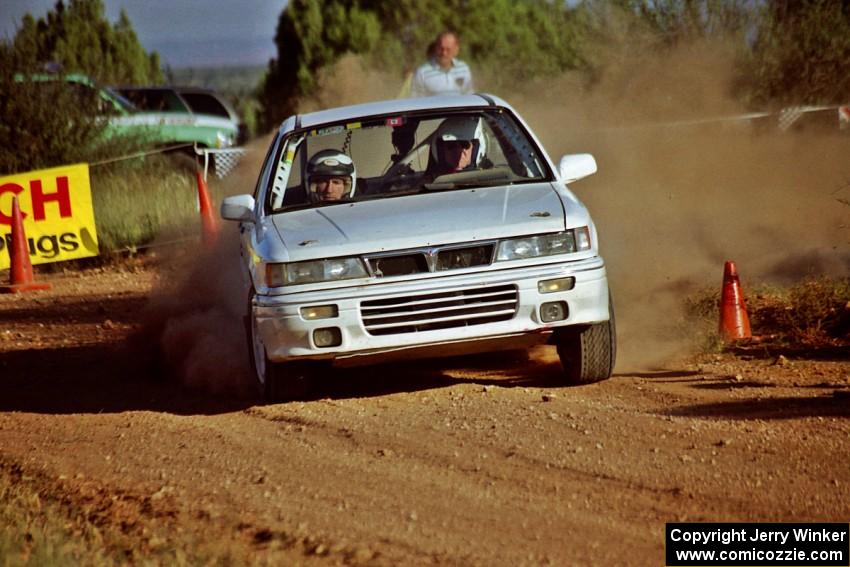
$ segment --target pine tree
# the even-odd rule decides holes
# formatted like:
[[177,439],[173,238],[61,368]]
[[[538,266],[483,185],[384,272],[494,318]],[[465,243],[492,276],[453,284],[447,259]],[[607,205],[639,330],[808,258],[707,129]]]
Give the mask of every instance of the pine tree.
[[279,123],[284,117],[293,112],[298,98],[312,92],[317,86],[316,73],[324,67],[331,65],[345,53],[367,53],[377,44],[380,34],[380,25],[374,13],[361,9],[356,3],[344,0],[291,0],[280,16],[275,41],[279,55],[277,59],[270,62],[269,70],[261,90],[261,100],[263,104],[266,124],[270,126]]
[[83,73],[102,83],[112,84],[123,83],[146,84],[157,84],[163,81],[159,58],[155,52],[148,54],[139,42],[126,13],[122,11],[119,21],[113,26],[106,18],[103,0],[71,0],[67,5],[62,0],[58,0],[53,10],[49,11],[46,16],[37,20],[27,13],[11,47],[19,64],[31,68],[38,66],[61,69],[64,73]]

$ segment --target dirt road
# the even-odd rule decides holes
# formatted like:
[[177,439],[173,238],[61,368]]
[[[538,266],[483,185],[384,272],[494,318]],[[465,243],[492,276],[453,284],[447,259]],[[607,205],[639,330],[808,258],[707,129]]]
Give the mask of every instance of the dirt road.
[[131,338],[144,328],[155,272],[148,264],[131,265],[48,276],[52,291],[0,298],[0,474],[37,492],[41,502],[61,505],[72,531],[128,558],[158,557],[163,549],[185,549],[188,563],[440,565],[662,565],[665,521],[848,521],[850,517],[850,366],[845,359],[812,361],[716,355],[651,372],[621,373],[601,384],[569,388],[558,385],[560,366],[554,353],[541,348],[527,356],[503,355],[351,370],[330,375],[312,401],[264,406],[249,396],[187,387]]

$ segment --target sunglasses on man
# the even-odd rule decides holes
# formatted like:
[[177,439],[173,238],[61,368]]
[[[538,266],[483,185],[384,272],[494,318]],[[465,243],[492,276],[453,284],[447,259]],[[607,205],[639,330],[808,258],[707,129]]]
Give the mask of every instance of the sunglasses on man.
[[443,140],[442,143],[443,147],[448,150],[452,150],[459,149],[464,150],[469,149],[472,145],[472,141],[468,140]]

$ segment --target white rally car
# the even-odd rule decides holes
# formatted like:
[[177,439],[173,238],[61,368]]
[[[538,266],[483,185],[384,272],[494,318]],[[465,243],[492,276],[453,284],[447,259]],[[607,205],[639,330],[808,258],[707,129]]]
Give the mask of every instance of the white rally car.
[[239,221],[249,303],[246,325],[253,367],[262,393],[272,402],[302,397],[319,369],[328,365],[522,348],[545,342],[557,346],[567,383],[585,383],[608,379],[614,366],[616,346],[614,317],[604,262],[599,254],[597,233],[588,211],[565,184],[596,172],[596,162],[590,154],[567,155],[555,166],[525,122],[505,101],[491,95],[465,95],[383,101],[293,116],[284,121],[271,143],[253,193],[228,197],[221,203],[222,218]]

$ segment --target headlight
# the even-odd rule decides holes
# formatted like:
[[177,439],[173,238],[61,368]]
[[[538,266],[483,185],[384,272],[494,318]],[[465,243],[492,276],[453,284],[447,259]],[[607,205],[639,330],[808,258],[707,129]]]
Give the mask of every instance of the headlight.
[[219,131],[216,135],[217,141],[217,148],[225,148],[229,147],[233,145],[233,137],[223,132]]
[[516,260],[561,254],[572,253],[591,249],[589,228],[585,226],[559,233],[546,235],[533,236],[503,240],[499,244],[496,260],[501,261]]
[[266,264],[266,282],[269,287],[313,283],[367,277],[367,273],[363,264],[358,258],[340,258],[336,259],[289,263]]

